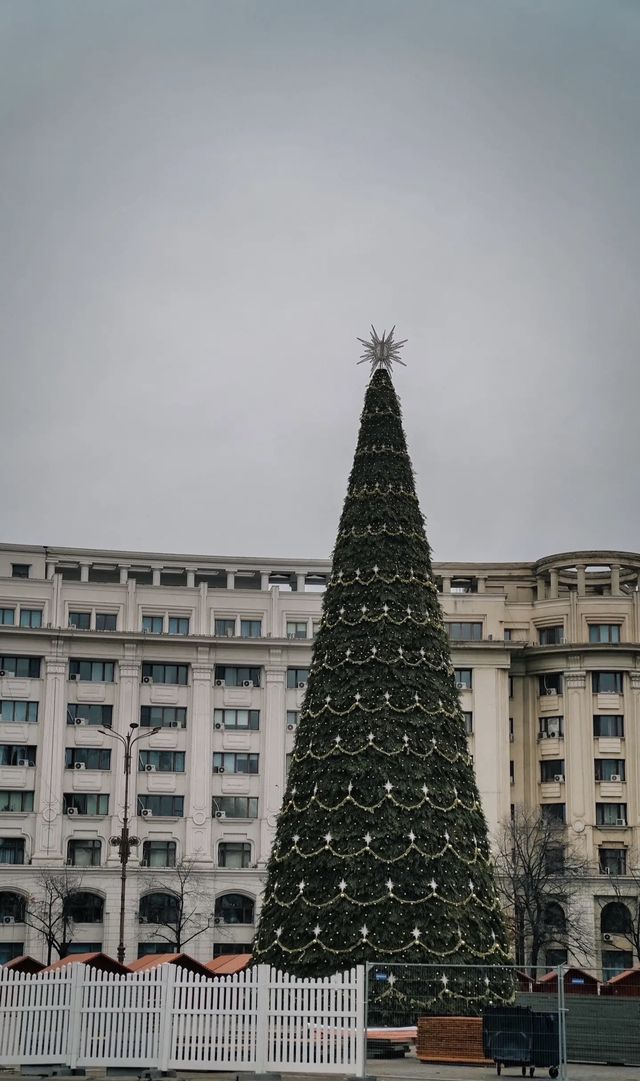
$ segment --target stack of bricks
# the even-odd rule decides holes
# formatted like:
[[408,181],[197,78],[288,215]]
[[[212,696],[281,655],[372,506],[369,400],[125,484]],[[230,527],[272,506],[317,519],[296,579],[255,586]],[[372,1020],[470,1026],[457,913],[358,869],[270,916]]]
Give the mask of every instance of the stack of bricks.
[[480,1017],[426,1017],[418,1019],[416,1051],[417,1057],[421,1062],[440,1063],[447,1063],[463,1065],[482,1065],[491,1064],[492,1060],[485,1058],[483,1051],[483,1023]]

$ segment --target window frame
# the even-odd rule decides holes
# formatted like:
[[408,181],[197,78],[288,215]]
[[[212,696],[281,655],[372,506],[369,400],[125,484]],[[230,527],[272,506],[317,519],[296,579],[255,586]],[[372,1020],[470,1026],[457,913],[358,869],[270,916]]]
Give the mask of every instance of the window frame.
[[[450,641],[460,642],[483,641],[483,622],[476,620],[447,620],[445,624],[447,636]],[[461,628],[460,634],[455,632],[454,628]],[[468,627],[470,633],[464,633]]]
[[[27,608],[20,605],[19,626],[26,629],[42,629],[43,623],[43,608]],[[33,616],[39,617],[34,623]],[[26,621],[23,617],[29,617]]]

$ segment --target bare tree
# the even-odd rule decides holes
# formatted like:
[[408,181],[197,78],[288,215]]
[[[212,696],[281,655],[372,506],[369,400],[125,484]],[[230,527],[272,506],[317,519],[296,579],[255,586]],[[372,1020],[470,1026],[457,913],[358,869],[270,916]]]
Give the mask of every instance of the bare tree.
[[636,851],[627,851],[624,865],[618,862],[601,865],[601,871],[607,874],[609,883],[613,890],[612,900],[618,905],[617,911],[610,913],[608,930],[630,946],[636,957],[640,957],[640,854]]
[[165,941],[172,952],[181,953],[185,946],[209,927],[211,915],[211,899],[201,882],[193,859],[185,858],[177,863],[169,878],[164,876],[148,877],[144,882],[145,894],[156,893],[165,895],[166,900],[150,901],[146,906],[146,921],[155,925],[153,937]]
[[81,878],[64,868],[54,870],[43,868],[38,875],[38,892],[28,897],[25,907],[24,923],[42,936],[47,947],[47,965],[51,964],[53,952],[57,953],[58,957],[65,957],[73,938],[72,897],[81,887]]
[[589,940],[584,918],[577,902],[582,880],[590,874],[590,865],[569,841],[565,826],[554,821],[542,811],[515,806],[512,817],[502,823],[496,846],[496,880],[515,947],[515,962],[535,975],[543,950],[549,946],[559,947],[585,959],[585,942]]

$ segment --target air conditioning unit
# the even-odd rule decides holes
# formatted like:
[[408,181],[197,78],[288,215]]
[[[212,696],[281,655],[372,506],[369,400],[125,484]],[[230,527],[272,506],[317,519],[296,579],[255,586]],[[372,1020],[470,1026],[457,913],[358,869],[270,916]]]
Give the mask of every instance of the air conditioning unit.
[[545,688],[544,694],[548,696],[554,696],[558,693],[556,689],[552,688]]
[[223,730],[225,726],[223,722],[215,722],[214,726],[216,730]]
[[0,677],[4,677],[5,675],[6,674],[4,669],[0,669]]
[[227,637],[233,637],[235,636],[234,629],[230,628],[228,628],[225,633]]
[[610,778],[609,777],[610,782],[620,782],[623,780],[622,779],[621,775],[617,774],[612,774]]
[[30,763],[28,759],[19,759],[17,763],[19,767],[29,767]]
[[463,682],[456,682],[456,689],[460,690],[464,690],[467,689],[467,684]]
[[554,781],[558,783],[564,783],[565,778],[563,774],[555,774],[554,777]]
[[72,623],[69,623],[68,625],[68,629],[76,630],[78,626]]
[[81,726],[85,724],[85,722],[84,718],[80,717],[75,717],[73,723],[77,726]]
[[175,729],[181,728],[180,727],[180,722],[176,720],[170,722],[168,727]]
[[79,814],[78,809],[72,806],[71,806],[67,808],[66,812],[67,816],[72,816],[70,817],[76,816]]
[[295,729],[295,725],[291,723],[287,724],[287,729],[288,731],[292,731]]
[[602,936],[604,942],[610,942],[612,941],[614,936],[610,933],[606,932],[604,932]]
[[242,686],[246,688],[253,688],[254,686],[254,681],[252,680],[243,680],[242,682]]
[[541,731],[543,732],[539,732],[537,737],[538,741],[542,740],[547,738],[547,732],[545,731]]
[[225,771],[225,767],[221,766],[215,766],[213,772],[216,773],[224,773]]
[[140,813],[141,817],[144,818],[151,818],[153,817],[153,813],[151,809],[147,808],[143,808]]
[[15,917],[6,915],[8,916],[2,916],[2,923],[6,925],[12,925],[16,923]]
[[223,679],[215,679],[215,686],[220,687],[224,687],[225,685],[225,680]]
[[151,764],[147,764],[143,766],[143,771],[149,773],[156,772],[156,766]]
[[72,681],[80,681],[80,677],[79,673],[75,673],[77,674],[71,674],[69,678]]
[[560,730],[559,726],[553,725],[548,727],[548,738],[558,738],[560,734]]
[[493,634],[489,634],[488,637],[488,641],[493,641]]
[[223,920],[222,917],[216,916],[215,916],[213,921],[214,925],[218,925],[222,924]]
[[297,683],[297,689],[302,689],[306,688],[307,684],[305,681],[301,681]]
[[142,679],[142,683],[145,684],[149,684],[153,682],[152,677],[148,676],[143,676]]
[[74,769],[77,770],[85,770],[87,765],[83,762],[79,761],[74,763]]
[[616,818],[616,824],[617,826],[626,827],[627,823],[626,819],[622,818],[618,818],[617,820]]
[[140,913],[137,914],[138,922],[141,923],[147,923],[148,921],[147,917]]
[[215,812],[215,818],[218,819],[225,819],[226,817],[226,812],[219,810]]

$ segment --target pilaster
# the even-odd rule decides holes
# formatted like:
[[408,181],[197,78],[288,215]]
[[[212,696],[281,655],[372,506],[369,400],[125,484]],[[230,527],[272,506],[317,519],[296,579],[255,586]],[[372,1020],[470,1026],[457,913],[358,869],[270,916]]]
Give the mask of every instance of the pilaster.
[[286,668],[282,649],[272,648],[269,652],[269,661],[265,667],[266,703],[264,725],[268,738],[262,744],[263,751],[261,800],[263,806],[261,815],[259,852],[255,855],[259,861],[267,861],[274,840],[277,816],[280,812],[285,788],[285,744]]
[[53,652],[44,659],[45,674],[42,712],[41,737],[38,749],[40,765],[38,786],[35,805],[37,810],[34,848],[32,856],[32,864],[60,865],[65,861],[62,848],[64,759],[66,724],[66,688],[67,662],[63,652],[63,640],[57,639],[52,642]]
[[213,868],[211,801],[210,794],[211,790],[213,733],[212,682],[213,666],[210,660],[208,647],[198,647],[198,659],[192,664],[192,702],[191,715],[188,721],[189,747],[187,758],[189,768],[187,797],[185,801],[186,827],[186,842],[185,851],[201,869]]
[[593,779],[591,724],[587,707],[586,684],[586,671],[577,665],[582,664],[582,658],[569,656],[568,661],[570,667],[564,673],[564,728],[565,790],[567,818],[567,824],[583,824],[578,832],[583,830],[585,822],[593,821]]
[[[137,646],[133,643],[125,643],[124,656],[119,665],[118,701],[114,713],[114,729],[123,735],[127,732],[131,723],[139,723],[140,717],[139,695],[141,664],[137,657]],[[113,778],[111,789],[110,808],[110,835],[118,835],[122,827],[124,807],[124,789],[125,785],[124,764],[124,749],[120,741],[107,737],[103,737],[105,746],[111,748],[111,770]],[[133,748],[129,788],[129,819],[134,820],[137,813],[137,796],[138,762],[137,745]],[[118,849],[114,846],[109,845],[107,851],[107,863],[114,866],[118,864]],[[142,855],[135,846],[131,851],[130,862],[135,864]],[[131,823],[131,831],[134,835],[136,831]]]

